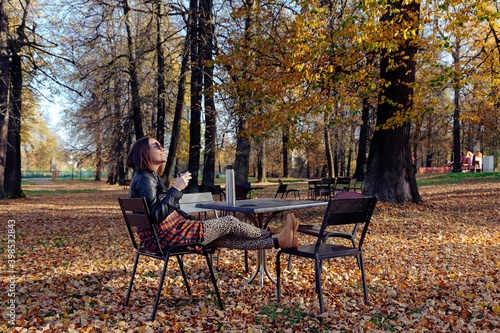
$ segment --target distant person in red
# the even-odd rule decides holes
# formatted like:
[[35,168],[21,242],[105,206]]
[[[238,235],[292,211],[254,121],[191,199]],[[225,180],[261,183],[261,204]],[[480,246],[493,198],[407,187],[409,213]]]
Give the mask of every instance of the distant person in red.
[[[188,172],[184,173],[179,176],[172,187],[168,189],[160,175],[163,171],[163,166],[167,159],[166,153],[157,140],[151,137],[143,137],[135,142],[132,146],[126,160],[127,166],[132,168],[134,172],[129,191],[129,198],[145,198],[150,212],[152,223],[156,226],[156,230],[161,246],[165,249],[175,244],[180,244],[190,242],[200,242],[210,248],[226,248],[248,250],[297,247],[296,233],[298,226],[298,222],[293,214],[288,214],[286,223],[282,232],[273,238],[269,230],[264,230],[247,223],[242,222],[230,215],[201,222],[179,209],[179,201],[183,195],[182,190],[187,186],[192,174]],[[137,228],[137,232],[144,245],[153,250],[157,250],[150,229]]]

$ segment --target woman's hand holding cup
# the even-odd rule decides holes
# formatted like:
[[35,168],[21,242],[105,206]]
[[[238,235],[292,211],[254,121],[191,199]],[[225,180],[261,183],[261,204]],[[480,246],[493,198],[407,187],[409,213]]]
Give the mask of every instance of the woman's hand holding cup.
[[186,188],[190,180],[192,179],[191,175],[192,174],[188,171],[181,173],[174,183],[173,187],[180,191],[181,191]]

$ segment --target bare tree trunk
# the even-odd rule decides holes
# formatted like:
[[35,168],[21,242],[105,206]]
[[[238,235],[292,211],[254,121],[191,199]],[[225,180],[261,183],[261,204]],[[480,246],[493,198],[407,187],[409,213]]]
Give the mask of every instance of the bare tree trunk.
[[141,105],[139,90],[139,84],[137,72],[137,65],[138,67],[136,52],[137,52],[132,25],[129,15],[131,10],[130,7],[129,0],[122,0],[124,15],[124,21],[127,31],[128,53],[128,69],[130,77],[131,97],[132,116],[134,123],[135,134],[137,140],[145,135],[144,134],[142,122]]
[[102,144],[100,139],[99,137],[99,142],[97,143],[96,152],[95,162],[96,168],[96,175],[94,180],[96,181],[100,181],[101,179],[102,159]]
[[176,156],[178,145],[183,107],[184,107],[184,99],[186,87],[186,78],[189,56],[189,31],[184,44],[179,77],[176,102],[170,142],[168,155],[163,177],[167,184],[169,184],[175,167],[176,167]]
[[342,144],[344,144],[340,142],[339,136],[338,129],[335,129],[334,134],[334,144],[332,145],[333,149],[333,176],[331,177],[337,177],[342,176],[344,171],[343,164],[343,149]]
[[282,130],[282,149],[283,169],[283,177],[288,179],[289,175],[289,163],[288,149],[287,144],[289,140],[288,127],[284,127]]
[[369,112],[370,108],[369,101],[368,97],[364,97],[362,104],[362,109],[360,135],[358,145],[358,153],[356,161],[356,168],[354,174],[354,178],[363,178],[365,174],[366,158],[368,138],[369,122]]
[[257,182],[267,182],[266,171],[266,154],[265,141],[264,137],[259,139],[257,150],[258,148],[257,165]]
[[203,30],[204,79],[205,113],[205,147],[202,183],[204,187],[214,185],[215,177],[215,157],[216,153],[217,115],[213,93],[213,74],[214,68],[212,64],[212,56],[214,49],[215,30],[213,22],[213,0],[202,0],[202,24]]
[[328,172],[328,176],[330,177],[334,177],[333,162],[332,148],[330,131],[328,127],[325,124],[324,129],[325,150],[326,158],[326,164]]
[[433,148],[432,147],[432,121],[430,118],[427,124],[427,149],[427,153],[425,166],[428,167],[432,167],[434,152]]
[[305,149],[306,153],[306,169],[306,176],[307,178],[311,178],[312,177],[314,173],[311,172],[311,164],[309,160],[310,160],[311,152],[310,153],[311,149],[307,145]]
[[[459,80],[458,76],[455,76],[454,81],[454,103],[453,126],[453,172],[461,172],[461,142],[460,133],[461,129],[460,118],[460,95]],[[453,55],[454,65],[458,64],[460,55],[460,41],[458,40],[456,41],[455,52]]]
[[355,150],[354,144],[355,140],[354,141],[355,133],[355,128],[356,128],[355,124],[351,124],[350,128],[349,145],[347,156],[347,164],[346,168],[347,172],[346,172],[345,176],[350,176],[351,174],[351,166],[352,156]]
[[[237,137],[236,152],[236,156],[234,164],[235,174],[235,183],[240,184],[248,182],[249,170],[250,155],[251,147],[251,142],[247,135],[238,135]],[[239,119],[238,125],[238,129],[237,133],[242,133],[246,128],[246,119],[243,114]]]
[[[242,133],[246,130],[246,113],[250,113],[252,102],[253,104],[253,97],[247,92],[242,92],[244,101],[240,108],[244,111],[239,116],[238,122],[237,135],[236,155],[234,164],[235,174],[235,182],[240,184],[248,182],[251,146],[251,142],[249,136]],[[244,0],[243,3],[247,13],[245,21],[245,31],[244,35],[245,41],[244,40],[245,45],[251,40],[255,30],[254,23],[255,19],[255,15],[253,12],[259,5],[259,0]],[[243,73],[247,81],[251,81],[247,72]],[[252,51],[249,47],[247,51],[250,55]]]
[[112,165],[110,169],[112,173],[113,179],[109,179],[113,185],[118,181],[120,185],[125,185],[125,179],[124,162],[130,145],[132,132],[131,127],[131,119],[124,117],[120,102],[122,81],[117,77],[115,77],[113,82],[109,84],[113,92],[111,111],[113,115],[113,130],[112,137],[114,142],[113,149],[111,153]]
[[412,138],[413,142],[413,162],[415,170],[418,170],[418,156],[419,158],[418,151],[420,145],[421,137],[422,120],[421,119],[417,119],[414,123],[415,124],[415,128],[414,133]]
[[21,59],[22,54],[20,45],[24,38],[24,26],[17,30],[19,39],[11,41],[11,51],[12,56],[10,66],[12,90],[12,97],[11,112],[9,118],[9,125],[7,141],[8,145],[6,159],[6,164],[4,176],[4,193],[11,198],[16,198],[25,196],[21,189],[21,140],[20,136],[21,128],[22,87],[23,83]]
[[190,0],[190,26],[191,32],[190,36],[191,66],[191,112],[189,154],[188,168],[193,176],[185,190],[187,192],[198,192],[198,178],[200,163],[201,139],[201,128],[202,98],[201,98],[203,83],[203,75],[201,65],[202,56],[200,36],[200,22],[199,18],[200,10],[199,5],[197,0]]
[[1,0],[0,3],[0,199],[6,197],[6,194],[4,190],[4,180],[6,163],[7,149],[8,145],[7,141],[9,124],[10,109],[10,81],[9,58],[8,31],[8,16],[6,10],[6,5],[7,1]]
[[158,83],[157,90],[157,112],[156,137],[159,143],[164,147],[165,135],[165,127],[166,105],[167,94],[165,84],[165,55],[163,43],[165,38],[164,35],[163,19],[164,13],[164,4],[160,0],[157,4],[157,38],[156,49],[158,65],[157,79]]

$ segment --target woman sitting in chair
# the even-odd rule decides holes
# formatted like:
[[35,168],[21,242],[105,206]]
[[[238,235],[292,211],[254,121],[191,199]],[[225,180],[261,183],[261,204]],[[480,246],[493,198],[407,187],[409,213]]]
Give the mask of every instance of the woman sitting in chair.
[[[127,165],[135,171],[130,185],[129,198],[145,198],[150,212],[151,222],[156,225],[156,230],[161,246],[165,249],[175,244],[194,242],[201,242],[209,248],[224,248],[248,250],[297,247],[296,233],[298,226],[298,222],[293,214],[288,214],[286,223],[282,232],[273,238],[269,230],[264,230],[247,223],[242,222],[230,215],[205,221],[198,220],[179,209],[179,201],[183,195],[182,190],[187,186],[192,174],[188,172],[181,174],[176,180],[173,186],[168,189],[160,175],[163,171],[163,166],[167,159],[166,153],[157,140],[150,137],[143,137],[135,142],[132,146],[126,160]],[[156,250],[152,235],[148,229],[137,228],[138,236],[146,247]]]

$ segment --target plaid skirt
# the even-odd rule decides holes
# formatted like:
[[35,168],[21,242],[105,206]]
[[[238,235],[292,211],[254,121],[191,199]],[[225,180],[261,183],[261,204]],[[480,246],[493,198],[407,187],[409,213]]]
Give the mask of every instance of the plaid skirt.
[[[204,238],[204,226],[202,221],[190,220],[185,219],[179,212],[175,211],[168,215],[166,219],[158,225],[154,225],[160,245],[165,252],[171,245],[194,242],[203,242]],[[143,246],[153,251],[157,251],[157,250],[153,235],[150,229],[140,228],[135,228]],[[201,252],[201,248],[199,247],[194,248],[199,252]]]

